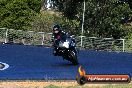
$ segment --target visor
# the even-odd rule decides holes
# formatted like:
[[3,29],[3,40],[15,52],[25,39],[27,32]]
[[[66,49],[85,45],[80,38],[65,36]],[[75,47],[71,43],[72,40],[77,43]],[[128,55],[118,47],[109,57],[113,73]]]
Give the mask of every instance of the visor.
[[61,31],[57,28],[54,28],[53,31]]

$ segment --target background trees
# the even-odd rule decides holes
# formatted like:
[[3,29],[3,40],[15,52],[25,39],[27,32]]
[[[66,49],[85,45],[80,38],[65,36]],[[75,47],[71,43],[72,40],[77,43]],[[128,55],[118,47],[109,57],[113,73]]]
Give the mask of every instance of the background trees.
[[31,22],[32,22],[34,17],[35,17],[37,13],[39,13],[41,5],[40,7],[40,0],[0,0],[0,27],[5,27],[9,28],[22,30],[26,30],[31,28]]
[[[89,30],[88,31],[90,32],[90,36],[107,37],[120,38],[126,36],[126,29],[122,28],[122,25],[125,23],[122,23],[122,19],[123,20],[126,18],[130,18],[131,16],[131,11],[128,4],[126,3],[121,3],[117,0],[104,0],[100,1],[96,0],[89,0],[89,3],[88,1],[86,5],[87,9],[86,7],[85,23],[85,31]],[[87,32],[84,33],[88,34]]]
[[[31,30],[38,31],[51,32],[52,26],[53,24],[57,23],[61,25],[63,29],[75,35],[81,35],[82,11],[83,13],[83,0],[51,0],[53,6],[50,12],[45,10],[40,12],[40,8],[45,6],[41,5],[45,5],[46,0],[0,0],[0,27],[4,27],[22,30]],[[102,1],[96,0],[86,0],[86,9],[85,13],[84,34],[86,36],[108,37],[119,38],[130,38],[132,35],[132,28],[131,24],[128,24],[128,22],[131,22],[132,14],[131,4],[130,0],[100,0]]]
[[[127,36],[129,32],[130,35],[132,29],[129,26],[129,29],[123,26],[128,22],[126,21],[132,17],[132,10],[130,9],[131,5],[130,5],[131,3],[127,1],[117,0],[100,0],[102,1],[96,0],[86,0],[86,4],[85,19],[84,29],[85,33],[84,35],[89,36],[107,37],[119,38],[123,38]],[[58,5],[61,4],[63,8],[59,9],[59,7],[58,6],[58,10],[62,12],[64,17],[68,17],[66,18],[72,20],[78,20],[81,24],[82,20],[83,2],[83,0],[65,0],[65,1],[63,0],[63,4],[60,0],[55,0]],[[79,28],[78,26],[77,28]],[[81,31],[81,28],[80,29]]]

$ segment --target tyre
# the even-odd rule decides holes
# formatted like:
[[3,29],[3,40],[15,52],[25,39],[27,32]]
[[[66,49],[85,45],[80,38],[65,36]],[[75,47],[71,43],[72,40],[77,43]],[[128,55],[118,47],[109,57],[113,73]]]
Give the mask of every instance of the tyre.
[[70,62],[72,62],[73,65],[78,65],[79,64],[78,61],[76,53],[73,51],[69,51],[67,55],[68,55],[68,58]]

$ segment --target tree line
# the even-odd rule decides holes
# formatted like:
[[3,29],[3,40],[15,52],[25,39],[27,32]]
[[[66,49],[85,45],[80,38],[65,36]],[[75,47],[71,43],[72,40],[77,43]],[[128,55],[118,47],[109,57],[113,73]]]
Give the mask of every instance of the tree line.
[[[38,31],[51,32],[53,24],[57,23],[61,25],[63,29],[75,35],[81,35],[81,26],[82,22],[83,6],[84,0],[51,0],[53,3],[54,7],[51,11],[47,11],[46,9],[41,10],[42,6],[44,9],[45,1],[47,0],[0,0],[0,27],[5,27],[14,29],[19,30],[29,30]],[[132,4],[130,0],[85,0],[86,4],[85,16],[84,29],[84,34],[82,35],[89,36],[104,37],[123,38],[132,38],[132,27],[130,23],[132,18]]]

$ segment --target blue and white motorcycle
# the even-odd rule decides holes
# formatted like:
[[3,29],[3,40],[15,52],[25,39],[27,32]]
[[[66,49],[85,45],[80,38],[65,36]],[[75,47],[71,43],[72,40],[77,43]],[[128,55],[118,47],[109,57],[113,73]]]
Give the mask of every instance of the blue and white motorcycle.
[[56,53],[57,51],[57,56],[62,56],[64,60],[65,59],[69,61],[73,63],[71,64],[78,65],[77,53],[75,41],[72,37],[66,35],[64,36],[58,41],[57,42],[58,46],[57,49]]

